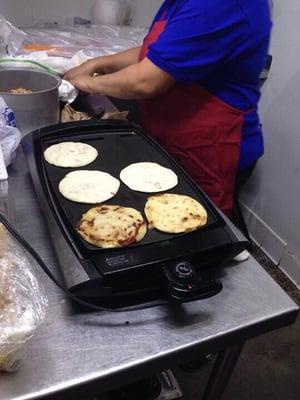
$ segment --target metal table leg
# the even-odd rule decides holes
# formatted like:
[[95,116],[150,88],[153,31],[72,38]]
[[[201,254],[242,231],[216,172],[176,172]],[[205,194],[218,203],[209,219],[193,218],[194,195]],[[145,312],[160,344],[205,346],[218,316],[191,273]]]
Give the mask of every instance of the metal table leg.
[[222,397],[228,384],[238,360],[242,350],[244,343],[239,343],[234,345],[219,353],[215,361],[213,369],[202,400],[220,400]]

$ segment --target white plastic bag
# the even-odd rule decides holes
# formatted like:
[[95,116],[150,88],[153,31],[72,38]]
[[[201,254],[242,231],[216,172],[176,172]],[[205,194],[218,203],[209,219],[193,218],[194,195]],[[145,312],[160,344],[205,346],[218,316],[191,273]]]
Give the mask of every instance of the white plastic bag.
[[44,290],[38,282],[32,271],[32,259],[14,239],[10,235],[1,223],[0,226],[0,370],[11,372],[17,370],[24,359],[26,352],[26,342],[31,338],[39,324],[44,321],[47,303],[47,299]]
[[12,161],[15,155],[16,150],[20,144],[21,138],[21,133],[15,126],[16,124],[14,115],[12,110],[6,104],[2,97],[0,97],[0,180],[7,179],[7,173],[6,168]]
[[0,55],[13,55],[20,51],[23,42],[26,36],[25,32],[22,31],[16,28],[1,15],[0,16]]
[[[11,163],[15,156],[15,153],[20,143],[21,139],[21,135],[20,131],[16,128],[11,126],[0,126],[0,151],[1,153],[0,157],[2,157],[4,162],[5,167],[6,167],[11,164]],[[5,178],[1,178],[3,179],[7,179],[7,177]],[[0,166],[0,170],[1,172],[1,168]]]

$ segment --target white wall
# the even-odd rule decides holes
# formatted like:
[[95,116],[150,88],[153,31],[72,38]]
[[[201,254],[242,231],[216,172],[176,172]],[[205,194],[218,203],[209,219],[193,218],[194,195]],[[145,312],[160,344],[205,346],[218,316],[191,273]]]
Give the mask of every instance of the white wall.
[[[26,27],[31,26],[37,23],[50,22],[56,22],[61,24],[65,23],[66,18],[70,19],[74,16],[79,16],[90,19],[92,15],[92,7],[94,3],[94,0],[0,0],[0,14],[2,14],[13,23],[20,27]],[[132,24],[139,26],[148,26],[150,23],[153,16],[158,8],[162,4],[163,0],[129,0],[132,4]]]
[[18,26],[27,26],[31,25],[33,21],[32,2],[31,0],[22,0],[24,1],[16,0],[0,0],[0,13],[12,23]]
[[31,26],[36,23],[50,22],[65,23],[66,18],[71,18],[74,16],[80,16],[86,18],[91,18],[91,11],[94,0],[0,0],[0,13],[2,14],[13,23],[18,26],[23,27]]
[[246,206],[246,211],[253,236],[262,247],[285,272],[300,286],[300,39],[300,0],[273,0],[274,6],[273,13],[274,26],[270,52],[274,57],[270,76],[263,89],[263,94],[261,104],[261,115],[265,134],[266,152],[259,164],[256,172],[243,194],[242,201]]
[[153,17],[163,2],[163,0],[131,0],[132,6],[132,24],[137,26],[141,26],[148,27],[151,22]]

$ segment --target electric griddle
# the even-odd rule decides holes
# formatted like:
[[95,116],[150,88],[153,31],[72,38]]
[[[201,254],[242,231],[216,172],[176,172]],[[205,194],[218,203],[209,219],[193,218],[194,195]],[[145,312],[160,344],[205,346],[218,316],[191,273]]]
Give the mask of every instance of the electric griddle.
[[[218,293],[222,287],[220,282],[214,279],[214,272],[247,247],[248,243],[238,230],[228,221],[194,182],[188,177],[180,166],[154,141],[137,126],[126,121],[102,121],[98,120],[55,125],[35,131],[23,138],[23,148],[28,161],[34,185],[68,289],[77,296],[86,301],[107,306],[116,307],[129,305],[164,297],[181,302],[207,297]],[[66,199],[59,193],[58,184],[66,174],[74,170],[86,169],[106,171],[118,179],[121,170],[130,164],[145,161],[156,162],[165,167],[170,168],[177,174],[179,182],[177,187],[167,192],[187,195],[197,199],[208,211],[208,221],[206,226],[196,231],[177,235],[162,233],[154,229],[149,229],[147,234],[141,242],[127,247],[110,249],[102,249],[85,242],[77,233],[76,226],[85,212],[94,205],[76,203]],[[99,157],[88,166],[79,168],[61,168],[48,164],[42,155],[48,146],[66,141],[83,142],[91,145],[99,151]],[[105,203],[131,207],[143,212],[149,194],[132,191],[122,182],[117,196]]]

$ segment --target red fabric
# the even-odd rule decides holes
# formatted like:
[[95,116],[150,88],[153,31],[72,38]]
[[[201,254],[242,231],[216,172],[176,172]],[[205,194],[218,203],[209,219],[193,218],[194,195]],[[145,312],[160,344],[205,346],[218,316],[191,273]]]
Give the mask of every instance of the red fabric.
[[140,60],[144,59],[146,56],[148,51],[148,47],[153,43],[155,43],[161,34],[165,29],[167,22],[166,20],[156,21],[155,23],[151,30],[145,38],[140,53],[140,57],[139,55]]
[[[243,112],[228,105],[199,86],[176,84],[166,92],[152,99],[141,101],[140,106],[141,122],[143,127],[161,144],[163,148],[177,160],[191,177],[205,192],[216,205],[230,217],[232,212],[235,181],[239,162],[241,135],[244,117]],[[155,23],[151,31],[145,39],[140,54],[140,59],[146,57],[149,45],[155,42],[166,27],[166,20]]]

